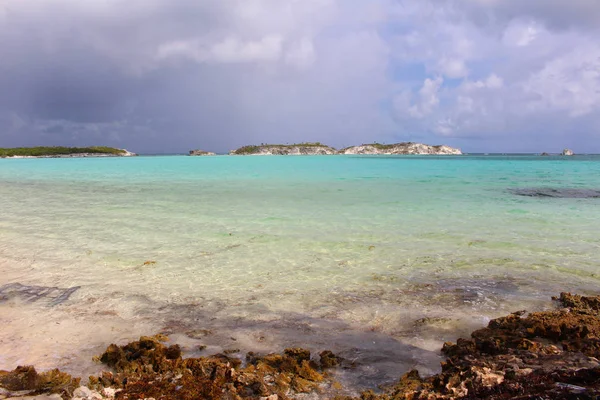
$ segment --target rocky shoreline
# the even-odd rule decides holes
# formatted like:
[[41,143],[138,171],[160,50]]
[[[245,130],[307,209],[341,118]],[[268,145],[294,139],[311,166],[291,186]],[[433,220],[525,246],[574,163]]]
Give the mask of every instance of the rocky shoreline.
[[286,145],[279,145],[269,144],[244,146],[235,150],[230,151],[229,155],[360,155],[462,155],[462,150],[443,145],[435,145],[435,146],[411,142],[407,142],[392,144],[383,144],[375,143],[349,147],[339,150],[329,146],[317,142],[315,143],[305,143]]
[[336,379],[336,371],[355,368],[353,360],[345,360],[324,349],[316,358],[307,349],[289,348],[280,353],[263,355],[248,353],[243,359],[234,352],[198,358],[184,358],[178,344],[168,344],[168,337],[161,335],[146,337],[123,346],[112,344],[96,359],[108,369],[98,376],[91,376],[83,386],[81,380],[56,370],[39,373],[31,366],[20,366],[9,372],[0,370],[0,399],[35,397],[39,399],[265,399],[319,398],[342,400],[465,399],[595,399],[600,396],[600,296],[587,297],[563,293],[557,298],[555,310],[527,314],[521,311],[491,321],[487,327],[474,331],[469,339],[458,339],[457,343],[446,343],[441,351],[448,358],[442,364],[442,373],[422,378],[416,370],[405,373],[396,384],[376,392],[368,390],[360,394],[349,393]]

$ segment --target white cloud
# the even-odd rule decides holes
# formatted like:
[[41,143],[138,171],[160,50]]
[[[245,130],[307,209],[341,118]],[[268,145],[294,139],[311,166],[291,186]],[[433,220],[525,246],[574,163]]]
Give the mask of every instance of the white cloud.
[[211,44],[203,44],[201,39],[186,41],[175,41],[162,44],[158,47],[157,54],[158,59],[167,59],[175,57],[179,57],[188,58],[200,63],[240,63],[263,62],[277,62],[281,57],[283,40],[281,36],[277,35],[270,35],[254,41],[250,40],[244,41],[232,36],[223,39]]
[[467,81],[463,82],[462,88],[467,91],[483,89],[498,89],[503,87],[504,83],[503,79],[494,73],[491,73],[487,78],[483,80],[471,81]]
[[439,104],[439,100],[438,93],[443,83],[443,78],[437,77],[433,79],[428,78],[424,80],[423,85],[415,96],[409,91],[404,91],[399,94],[397,94],[394,100],[394,107],[397,114],[401,116],[403,115],[421,119],[431,114]]
[[281,57],[282,37],[278,35],[270,35],[256,41],[243,41],[234,37],[230,37],[212,46],[208,57],[218,62],[230,63],[235,62],[276,61]]
[[541,29],[535,21],[530,21],[512,20],[503,33],[503,43],[509,46],[525,47],[533,43],[540,33]]
[[449,78],[461,78],[467,76],[469,71],[465,64],[464,60],[459,59],[455,58],[441,58],[438,63],[438,70],[442,73]]
[[530,95],[535,95],[528,105],[532,113],[543,111],[565,111],[572,117],[579,117],[595,111],[600,113],[600,45],[593,43],[580,43],[578,47],[568,53],[560,55],[549,62],[540,70],[534,73],[523,85],[524,92]]

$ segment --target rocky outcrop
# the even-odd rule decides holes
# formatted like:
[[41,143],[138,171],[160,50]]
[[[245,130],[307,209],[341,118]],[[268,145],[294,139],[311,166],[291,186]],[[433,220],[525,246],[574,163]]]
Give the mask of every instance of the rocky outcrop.
[[256,146],[252,145],[246,146],[233,150],[228,154],[233,155],[328,155],[337,154],[337,150],[329,146],[318,143],[306,143],[287,145],[264,145]]
[[490,321],[487,327],[474,331],[469,338],[445,343],[442,351],[446,357],[440,373],[422,378],[416,369],[405,373],[397,383],[378,392],[365,391],[359,397],[348,397],[345,389],[328,370],[356,368],[354,361],[342,358],[327,350],[314,357],[308,349],[288,348],[282,352],[263,355],[248,352],[243,363],[241,357],[228,356],[240,350],[232,350],[206,357],[182,358],[182,348],[176,344],[167,345],[168,337],[161,334],[151,337],[143,337],[124,346],[111,344],[97,360],[111,370],[89,378],[87,386],[80,386],[80,380],[57,370],[39,373],[32,366],[21,366],[12,371],[0,371],[0,399],[26,395],[46,394],[65,399],[143,399],[151,398],[167,400],[192,399],[256,399],[283,400],[293,398],[317,398],[341,400],[416,400],[485,399],[496,400],[519,399],[600,399],[600,296],[590,297],[561,293],[554,309],[528,314],[523,310]]
[[198,149],[194,150],[190,150],[189,153],[190,156],[211,156],[216,155],[215,153],[202,150]]
[[462,155],[462,150],[443,145],[438,145],[434,146],[418,143],[409,142],[385,145],[376,143],[349,147],[339,150],[317,142],[318,143],[306,143],[287,145],[269,145],[271,144],[245,146],[230,152],[229,155],[331,155],[335,154],[360,155],[399,155],[403,154],[408,155],[423,155],[427,154],[436,155]]
[[363,154],[368,155],[372,154],[393,155],[397,154],[416,155],[424,155],[428,154],[435,155],[461,155],[462,153],[460,149],[450,147],[443,145],[437,145],[433,146],[419,143],[407,142],[402,143],[392,144],[382,144],[376,143],[350,147],[340,150],[338,154]]
[[562,155],[565,156],[573,156],[574,154],[574,152],[570,149],[567,148],[563,150]]
[[121,156],[128,157],[134,156],[137,156],[137,154],[129,151],[125,149],[118,149],[121,150],[123,153],[119,155]]
[[589,399],[600,398],[600,307],[600,297],[586,297],[563,293],[556,299],[561,307],[554,310],[528,314],[524,310],[490,321],[487,327],[473,332],[470,339],[460,339],[455,343],[445,343],[442,351],[448,358],[442,365],[442,372],[423,379],[415,369],[404,375],[398,383],[381,394],[370,392],[363,393],[360,399],[377,400],[441,399]]
[[134,399],[151,398],[168,400],[189,399],[282,399],[295,398],[299,394],[315,394],[334,383],[326,375],[325,369],[337,365],[330,362],[336,356],[323,352],[321,356],[321,362],[311,357],[310,351],[300,348],[288,348],[281,354],[259,355],[251,352],[247,354],[243,365],[241,359],[223,354],[197,358],[182,358],[181,348],[177,345],[166,346],[159,341],[167,338],[144,337],[125,346],[110,345],[99,360],[115,372],[105,372],[96,377],[90,377],[89,385],[97,394],[109,388],[118,391],[117,399]]

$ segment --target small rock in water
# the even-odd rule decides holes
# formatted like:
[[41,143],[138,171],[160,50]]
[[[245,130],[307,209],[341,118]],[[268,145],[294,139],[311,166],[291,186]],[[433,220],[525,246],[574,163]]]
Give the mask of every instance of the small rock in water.
[[45,300],[51,306],[58,305],[68,300],[71,295],[81,287],[77,286],[69,288],[49,287],[45,286],[25,285],[18,283],[11,283],[0,286],[0,301],[5,301],[15,297],[21,298],[28,302],[36,302],[40,300]]
[[573,156],[574,154],[574,152],[570,149],[567,148],[563,150],[562,155],[565,156]]
[[517,189],[508,189],[511,193],[519,196],[534,197],[559,198],[600,198],[600,190],[594,189],[585,189],[563,188],[519,188]]

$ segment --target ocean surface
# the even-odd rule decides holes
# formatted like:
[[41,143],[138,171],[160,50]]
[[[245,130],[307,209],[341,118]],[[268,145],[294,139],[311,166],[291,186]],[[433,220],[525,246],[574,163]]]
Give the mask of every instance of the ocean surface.
[[95,158],[75,159],[0,159],[0,369],[12,369],[21,364],[35,364],[38,369],[57,367],[81,376],[95,372],[101,367],[91,360],[111,343],[123,344],[140,336],[165,332],[192,357],[228,350],[271,352],[302,345],[316,353],[329,348],[355,364],[339,373],[339,380],[353,388],[370,387],[392,381],[413,367],[428,375],[439,370],[441,343],[466,336],[493,318],[518,310],[536,311],[553,307],[551,297],[563,291],[598,294],[600,286],[600,157],[487,156],[255,156]]

